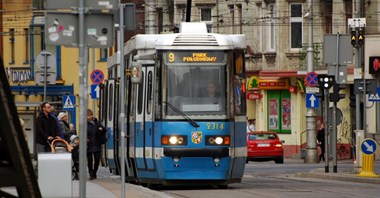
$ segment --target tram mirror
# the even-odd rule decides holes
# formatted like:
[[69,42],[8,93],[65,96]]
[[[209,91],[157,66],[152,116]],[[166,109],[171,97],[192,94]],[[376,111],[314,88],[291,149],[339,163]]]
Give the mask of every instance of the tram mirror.
[[137,62],[132,62],[131,67],[131,79],[132,83],[138,84],[142,82],[142,67],[141,63]]

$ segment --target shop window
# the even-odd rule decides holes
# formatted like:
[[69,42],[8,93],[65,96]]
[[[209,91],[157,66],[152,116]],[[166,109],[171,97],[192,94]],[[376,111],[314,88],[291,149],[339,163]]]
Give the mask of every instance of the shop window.
[[279,133],[290,133],[291,131],[291,102],[290,95],[289,91],[281,90],[268,90],[268,129]]

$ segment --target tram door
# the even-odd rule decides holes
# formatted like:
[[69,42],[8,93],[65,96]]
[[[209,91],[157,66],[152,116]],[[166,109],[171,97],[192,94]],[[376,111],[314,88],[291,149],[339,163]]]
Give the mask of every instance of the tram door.
[[137,123],[139,123],[136,127],[136,137],[137,142],[136,143],[139,148],[139,150],[135,152],[138,154],[140,159],[137,160],[137,165],[138,169],[154,170],[153,155],[153,135],[154,131],[153,126],[153,97],[154,93],[153,89],[154,85],[154,65],[148,66],[143,66],[142,71],[142,79],[143,83],[139,85],[137,92],[137,104],[136,119]]
[[119,169],[118,164],[118,159],[117,157],[119,152],[118,151],[119,147],[118,146],[118,136],[117,131],[115,127],[115,112],[114,112],[116,108],[115,99],[117,94],[116,90],[117,91],[114,79],[110,79],[109,81],[108,79],[107,90],[108,96],[107,101],[106,108],[108,112],[106,114],[106,123],[108,136],[107,149],[109,167],[114,174],[118,174]]

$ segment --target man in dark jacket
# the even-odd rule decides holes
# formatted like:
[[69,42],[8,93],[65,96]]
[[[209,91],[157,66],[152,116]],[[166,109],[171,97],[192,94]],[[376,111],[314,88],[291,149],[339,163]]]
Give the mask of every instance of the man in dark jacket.
[[57,125],[55,119],[51,116],[50,111],[50,104],[47,102],[45,102],[41,104],[41,112],[37,118],[36,121],[36,149],[37,153],[48,152],[50,152],[50,148],[49,143],[50,142],[55,139],[55,138],[60,139],[58,126]]
[[94,116],[92,110],[88,109],[87,114],[88,118],[87,129],[87,158],[88,168],[90,176],[89,180],[96,179],[97,179],[97,175],[96,175],[99,165],[100,161],[101,145],[101,137],[106,131],[105,127],[101,125],[101,124]]

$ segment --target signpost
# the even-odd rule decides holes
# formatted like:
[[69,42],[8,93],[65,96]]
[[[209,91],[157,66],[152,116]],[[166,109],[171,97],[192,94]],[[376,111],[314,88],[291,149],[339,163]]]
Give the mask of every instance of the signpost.
[[[61,45],[75,47],[79,47],[79,64],[80,70],[79,74],[80,90],[79,94],[80,102],[79,100],[80,113],[79,117],[80,143],[79,156],[80,172],[79,176],[80,182],[80,197],[86,197],[86,154],[87,146],[86,142],[87,138],[87,118],[88,96],[87,92],[88,86],[87,80],[88,75],[86,47],[97,48],[103,48],[112,47],[114,39],[114,12],[119,9],[120,1],[116,0],[68,0],[64,1],[50,0],[46,0],[45,5],[46,11],[45,30],[45,41],[46,45]],[[93,80],[98,84],[104,76],[95,75]],[[68,101],[66,106],[69,106]]]
[[91,98],[94,99],[99,99],[100,95],[100,86],[97,84],[92,84],[91,87]]
[[90,78],[93,84],[99,84],[103,82],[105,77],[103,72],[100,70],[95,70],[91,73]]

